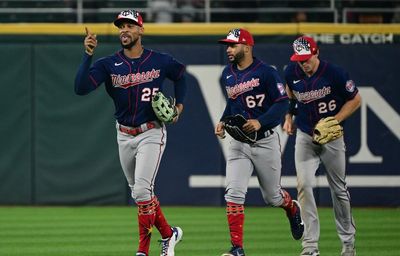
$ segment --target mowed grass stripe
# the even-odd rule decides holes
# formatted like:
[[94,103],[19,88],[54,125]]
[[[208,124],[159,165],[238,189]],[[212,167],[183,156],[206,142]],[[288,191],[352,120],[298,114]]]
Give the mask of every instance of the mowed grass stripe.
[[[134,256],[137,245],[136,207],[0,207],[0,256],[11,256],[21,255],[30,256]],[[171,225],[178,225],[184,229],[184,239],[175,251],[177,256],[204,256],[219,255],[230,247],[228,230],[224,207],[164,207],[163,210]],[[289,225],[283,210],[278,208],[246,207],[245,234],[245,243],[246,255],[255,256],[275,255],[273,256],[299,255],[301,245],[299,241],[294,241],[291,236]],[[357,226],[357,241],[358,255],[396,256],[400,250],[399,236],[400,232],[400,209],[379,209],[355,208],[353,211]],[[320,208],[319,212],[321,223],[321,234],[320,249],[323,256],[337,256],[340,252],[341,245],[336,233],[332,208]],[[151,256],[159,255],[160,247],[156,241],[161,238],[155,230],[151,245]]]

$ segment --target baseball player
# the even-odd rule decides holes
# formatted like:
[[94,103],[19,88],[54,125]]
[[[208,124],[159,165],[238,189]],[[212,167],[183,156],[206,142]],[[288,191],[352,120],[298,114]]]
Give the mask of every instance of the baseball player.
[[353,82],[345,71],[339,67],[319,59],[319,50],[314,40],[309,37],[303,36],[296,39],[293,44],[294,54],[290,57],[291,62],[285,70],[285,77],[287,84],[287,90],[290,100],[289,113],[285,116],[284,129],[291,136],[296,129],[293,122],[293,115],[297,113],[294,120],[297,127],[295,154],[295,161],[298,184],[298,196],[302,209],[302,217],[306,227],[302,244],[303,249],[301,255],[310,255],[315,256],[320,255],[318,245],[320,229],[317,209],[312,189],[315,185],[315,174],[321,162],[325,167],[332,198],[337,232],[342,243],[342,256],[352,256],[356,255],[355,244],[355,227],[351,212],[350,197],[346,185],[345,160],[345,147],[343,136],[331,141],[325,141],[325,144],[319,144],[313,141],[313,129],[320,120],[341,123],[347,118],[360,106],[361,100],[358,90]]
[[[252,35],[246,30],[239,28],[230,31],[225,39],[220,39],[219,43],[227,45],[226,52],[230,63],[223,70],[221,80],[226,89],[228,96],[227,104],[221,120],[231,115],[240,114],[248,120],[242,127],[244,132],[257,132],[257,141],[252,144],[245,143],[235,140],[231,141],[227,158],[226,173],[226,189],[225,193],[226,211],[232,246],[229,252],[222,254],[224,256],[235,256],[244,255],[243,242],[243,234],[245,210],[244,204],[248,185],[252,172],[256,172],[264,201],[268,204],[284,209],[289,220],[293,237],[297,240],[302,238],[304,227],[301,218],[299,204],[291,198],[288,192],[281,188],[280,182],[281,178],[281,151],[278,134],[276,128],[281,122],[287,110],[287,96],[281,79],[276,70],[253,56],[254,41]],[[215,134],[221,138],[225,137],[224,121],[220,121],[215,128]]]
[[[94,52],[97,45],[96,35],[86,29],[87,34],[84,40],[85,53],[75,79],[75,92],[79,95],[84,95],[96,89],[103,83],[108,94],[114,100],[118,147],[121,165],[138,209],[139,244],[136,256],[148,256],[153,226],[157,228],[162,237],[161,255],[174,256],[174,246],[181,240],[183,233],[180,227],[171,227],[164,216],[154,191],[155,180],[167,140],[167,133],[165,125],[157,120],[151,105],[152,98],[158,91],[162,91],[164,79],[168,78],[174,82],[177,113],[181,114],[186,90],[185,77],[185,66],[170,56],[143,47],[141,41],[144,31],[142,16],[136,10],[127,10],[121,12],[113,22],[119,31],[119,37],[122,49],[114,54],[97,60],[91,65]],[[178,117],[173,120],[176,122]]]

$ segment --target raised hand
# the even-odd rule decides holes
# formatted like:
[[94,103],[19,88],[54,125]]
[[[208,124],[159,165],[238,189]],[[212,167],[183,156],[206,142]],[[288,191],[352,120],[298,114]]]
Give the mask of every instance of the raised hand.
[[84,38],[84,43],[85,51],[88,55],[92,55],[94,54],[94,50],[97,46],[97,38],[96,34],[91,33],[87,27],[85,27],[86,35],[85,40]]

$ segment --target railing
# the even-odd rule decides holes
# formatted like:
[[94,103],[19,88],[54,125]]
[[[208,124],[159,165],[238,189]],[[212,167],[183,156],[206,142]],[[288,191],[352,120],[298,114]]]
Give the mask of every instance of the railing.
[[[40,0],[36,1],[18,0],[2,0],[0,4],[0,22],[72,22],[76,23],[91,22],[111,22],[116,14],[124,9],[135,9],[141,12],[147,22],[275,22],[320,22],[339,23],[358,22],[360,21],[348,19],[350,15],[361,14],[388,13],[393,16],[400,15],[400,8],[356,8],[346,7],[345,1],[331,0],[286,1],[270,0],[247,1],[207,0],[107,0],[100,1],[90,0]],[[393,0],[393,5],[400,4],[400,0]],[[369,3],[378,2],[369,0]]]
[[[364,23],[400,23],[400,16],[396,19],[396,15],[400,15],[400,5],[399,3],[399,7],[395,8],[343,8],[342,13],[342,23],[354,22],[354,19],[359,22]],[[353,20],[348,21],[349,16],[353,16]],[[393,16],[389,19],[388,16]],[[354,18],[354,16],[357,17],[358,18]]]

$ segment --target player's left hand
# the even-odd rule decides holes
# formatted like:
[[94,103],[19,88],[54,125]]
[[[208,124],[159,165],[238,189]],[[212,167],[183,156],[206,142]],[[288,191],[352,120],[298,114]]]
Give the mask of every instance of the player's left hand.
[[293,118],[291,114],[286,114],[285,119],[285,121],[283,125],[283,130],[289,135],[293,135],[296,129]]
[[215,136],[216,134],[219,138],[224,139],[226,137],[225,133],[224,124],[223,122],[219,122],[215,128],[215,132],[214,130]]
[[181,104],[175,104],[176,100],[172,97],[168,98],[160,91],[153,96],[153,97],[151,101],[151,105],[156,116],[161,122],[166,123],[173,123],[177,122],[180,113],[183,109],[183,105]]
[[249,133],[258,131],[261,127],[261,126],[260,122],[256,119],[248,119],[246,123],[242,126],[244,132]]
[[314,143],[322,145],[330,142],[339,138],[343,136],[343,128],[339,123],[337,119],[333,116],[328,116],[330,117],[323,118],[317,123],[314,129],[313,134],[313,141]]
[[174,123],[178,122],[179,117],[183,110],[183,104],[177,104],[175,107],[177,112],[177,116],[173,118],[172,122],[170,123]]

